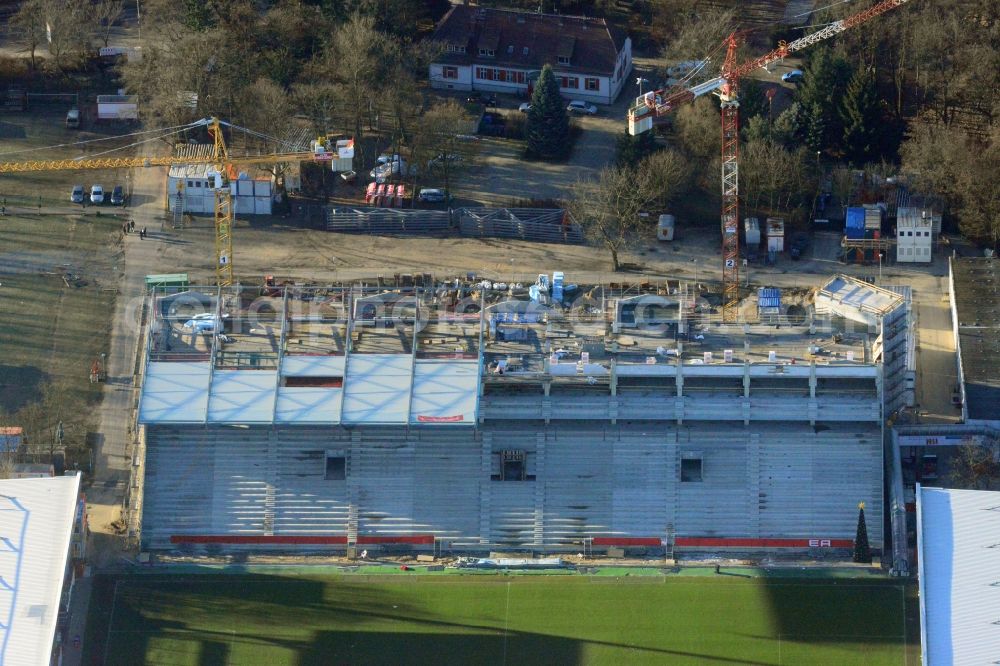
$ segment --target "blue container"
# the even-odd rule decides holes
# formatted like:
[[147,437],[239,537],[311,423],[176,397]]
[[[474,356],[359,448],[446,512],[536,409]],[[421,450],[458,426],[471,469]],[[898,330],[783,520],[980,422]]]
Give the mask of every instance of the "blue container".
[[845,229],[845,236],[849,239],[865,239],[865,228],[853,228],[849,227]]
[[760,288],[758,292],[758,308],[780,308],[781,304],[781,293],[779,288]]
[[847,209],[846,215],[845,226],[846,229],[864,229],[865,225],[865,209],[860,207],[852,207]]

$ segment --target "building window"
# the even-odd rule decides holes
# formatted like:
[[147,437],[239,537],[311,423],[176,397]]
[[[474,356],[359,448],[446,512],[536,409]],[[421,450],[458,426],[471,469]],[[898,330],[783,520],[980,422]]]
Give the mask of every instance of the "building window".
[[187,187],[192,188],[194,188],[194,181],[190,180],[188,180],[187,183]]
[[457,67],[451,66],[443,66],[442,69],[442,77],[446,79],[458,79],[458,74]]
[[285,387],[290,387],[331,388],[343,387],[343,377],[337,376],[290,376],[282,378],[281,385]]
[[514,46],[512,45],[508,45],[507,49],[507,53],[508,55],[513,54],[514,50]]
[[455,53],[460,53],[464,54],[466,51],[466,46],[461,46],[449,44],[446,49],[448,52]]
[[560,77],[560,87],[568,89],[577,89],[579,86],[579,81],[578,77],[564,77]]
[[600,82],[598,78],[589,78],[589,77],[585,79],[585,89],[589,91],[600,91]]
[[325,460],[325,480],[346,480],[346,457],[342,454],[338,452],[327,452]]
[[558,56],[558,63],[561,64],[566,65],[570,64],[570,58],[566,56]]
[[702,469],[702,458],[687,458],[681,460],[681,482],[703,482]]
[[498,481],[528,481],[535,480],[535,475],[527,473],[527,452],[520,450],[504,450],[492,454],[491,469],[491,480]]
[[527,56],[529,53],[529,47],[525,46],[522,49],[522,55],[523,55]]
[[484,57],[495,57],[495,50],[493,49],[479,48],[479,56]]

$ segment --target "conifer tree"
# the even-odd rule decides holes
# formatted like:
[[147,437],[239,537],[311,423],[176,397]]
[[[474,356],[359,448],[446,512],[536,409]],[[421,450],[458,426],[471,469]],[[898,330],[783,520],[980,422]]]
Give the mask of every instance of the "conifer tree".
[[853,559],[854,563],[864,563],[871,564],[872,558],[869,542],[864,511],[864,504],[862,501],[859,505],[859,512],[857,530],[856,536],[854,544]]
[[841,105],[840,113],[843,124],[843,147],[846,154],[858,167],[876,159],[880,154],[879,145],[883,130],[881,105],[878,98],[873,74],[870,69],[864,68],[856,71],[849,84]]
[[569,148],[569,121],[565,104],[559,92],[559,84],[554,75],[550,65],[545,64],[535,86],[527,119],[526,137],[527,141],[527,152],[529,156],[544,159],[561,159],[567,155]]

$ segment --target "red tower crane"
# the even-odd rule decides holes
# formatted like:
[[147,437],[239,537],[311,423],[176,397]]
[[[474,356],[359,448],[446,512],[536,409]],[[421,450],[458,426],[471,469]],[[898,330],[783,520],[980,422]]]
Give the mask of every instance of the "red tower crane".
[[721,159],[722,205],[721,218],[723,269],[723,322],[736,323],[739,298],[739,210],[738,145],[739,133],[738,110],[738,90],[740,78],[800,50],[832,37],[906,3],[909,0],[883,0],[868,9],[832,23],[813,33],[791,42],[780,42],[777,48],[764,55],[741,64],[736,64],[736,50],[739,43],[738,33],[733,33],[725,39],[726,56],[719,76],[706,82],[687,88],[674,88],[651,91],[637,98],[628,113],[629,133],[633,136],[652,129],[654,119],[668,114],[677,107],[705,94],[714,93],[720,97],[722,133]]

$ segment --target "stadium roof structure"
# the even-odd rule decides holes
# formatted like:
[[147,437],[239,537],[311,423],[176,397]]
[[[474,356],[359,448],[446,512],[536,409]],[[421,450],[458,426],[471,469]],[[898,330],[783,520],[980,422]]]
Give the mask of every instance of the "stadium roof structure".
[[1000,659],[1000,528],[1000,492],[917,487],[918,548],[922,652],[924,666],[943,666],[947,664],[995,663]]
[[0,480],[0,664],[7,666],[35,666],[50,663],[71,537],[79,494],[80,475],[58,477]]
[[284,359],[279,370],[247,370],[211,369],[211,362],[149,362],[140,407],[140,423],[200,423],[245,424],[300,423],[338,425],[397,425],[433,423],[474,425],[476,420],[480,368],[478,359],[415,359],[409,354],[359,354],[350,356],[290,356]]

